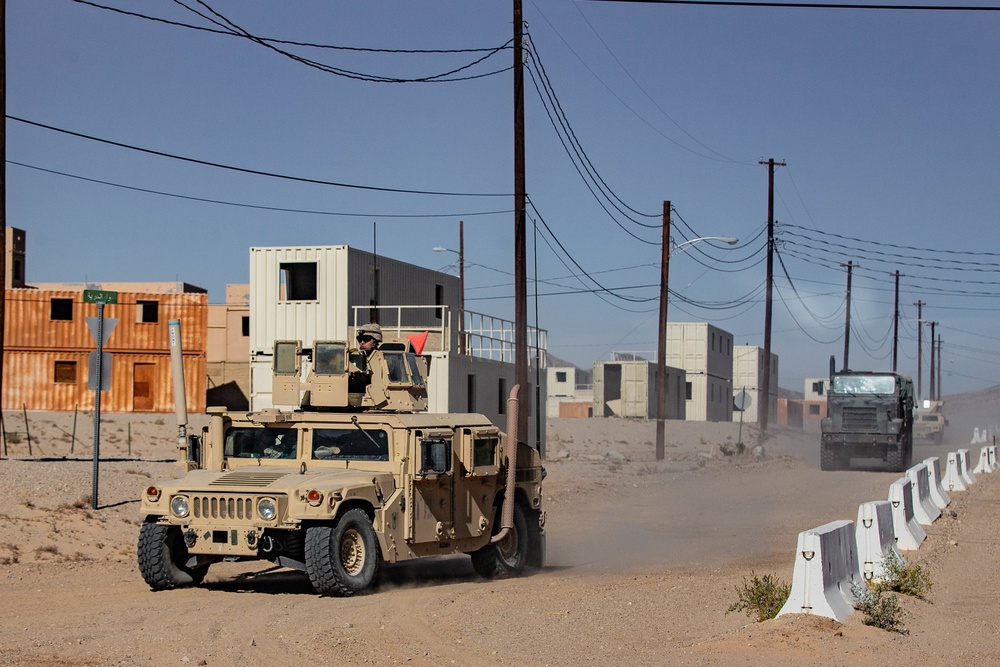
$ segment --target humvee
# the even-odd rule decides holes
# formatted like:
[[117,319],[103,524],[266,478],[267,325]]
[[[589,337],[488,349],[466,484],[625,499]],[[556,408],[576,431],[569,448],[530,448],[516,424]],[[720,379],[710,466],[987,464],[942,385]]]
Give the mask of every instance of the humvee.
[[[427,414],[424,359],[415,354],[410,343],[386,342],[368,357],[340,341],[319,341],[304,351],[298,341],[277,341],[273,358],[273,404],[296,409],[268,409],[247,413],[209,407],[210,421],[199,436],[192,436],[182,461],[186,475],[148,485],[140,502],[143,518],[138,541],[138,569],[153,591],[200,584],[211,564],[222,561],[262,560],[303,571],[320,595],[348,596],[373,586],[382,564],[448,554],[470,554],[474,570],[483,577],[517,575],[526,566],[542,567],[546,551],[541,486],[545,473],[537,450],[516,441],[516,418],[508,422],[506,434],[481,414]],[[515,386],[508,402],[508,415],[517,415]],[[304,381],[300,380],[303,358],[313,363]]]
[[923,407],[915,409],[913,435],[915,442],[926,444],[942,444],[944,429],[948,422],[943,411],[944,401],[934,400],[935,401],[925,400]]
[[890,471],[904,472],[911,464],[913,452],[913,413],[914,393],[912,381],[906,376],[891,372],[840,371],[832,374],[828,396],[828,416],[821,421],[821,470],[848,469],[852,457],[883,459]]

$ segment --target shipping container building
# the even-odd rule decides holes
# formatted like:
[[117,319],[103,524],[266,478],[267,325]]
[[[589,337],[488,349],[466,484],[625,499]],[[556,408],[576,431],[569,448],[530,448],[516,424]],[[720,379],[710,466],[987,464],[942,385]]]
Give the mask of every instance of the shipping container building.
[[[761,347],[746,345],[735,345],[734,349],[733,364],[733,383],[734,408],[733,420],[756,423],[760,421],[760,413],[763,394],[764,358],[764,351]],[[778,355],[771,353],[769,417],[773,421],[777,414],[778,382]],[[736,399],[745,392],[746,398],[745,408],[741,411]]]

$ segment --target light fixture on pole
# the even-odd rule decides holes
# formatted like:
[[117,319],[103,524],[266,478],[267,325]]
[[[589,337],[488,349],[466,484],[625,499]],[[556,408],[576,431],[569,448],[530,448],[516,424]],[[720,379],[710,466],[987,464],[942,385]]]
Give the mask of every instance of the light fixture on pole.
[[460,221],[460,238],[459,251],[439,246],[432,249],[436,252],[452,252],[458,254],[459,258],[459,306],[458,319],[459,341],[459,354],[463,355],[466,354],[466,339],[464,327],[464,290],[464,242],[462,225]]
[[707,236],[689,240],[670,248],[670,201],[664,201],[663,214],[663,233],[659,325],[656,386],[657,394],[656,435],[656,460],[663,460],[665,456],[665,433],[666,393],[666,371],[667,297],[669,285],[669,260],[671,255],[677,254],[697,242],[714,240],[723,242],[729,245],[738,244],[738,238],[730,236]]

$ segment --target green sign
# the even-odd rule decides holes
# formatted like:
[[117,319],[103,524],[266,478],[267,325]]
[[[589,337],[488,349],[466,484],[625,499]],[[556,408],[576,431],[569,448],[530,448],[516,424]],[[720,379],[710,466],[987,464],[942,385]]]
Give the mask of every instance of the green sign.
[[113,291],[93,290],[84,290],[83,297],[85,303],[95,303],[102,302],[106,304],[118,304],[118,292]]

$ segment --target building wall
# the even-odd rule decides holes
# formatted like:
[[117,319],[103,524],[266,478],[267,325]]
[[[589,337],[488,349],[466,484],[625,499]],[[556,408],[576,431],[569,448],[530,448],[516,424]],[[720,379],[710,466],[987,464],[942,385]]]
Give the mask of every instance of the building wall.
[[[733,392],[735,396],[745,390],[752,400],[742,415],[743,422],[759,422],[763,394],[764,352],[762,348],[756,346],[738,345],[734,348]],[[769,414],[773,420],[777,412],[778,378],[778,355],[771,353]],[[741,417],[740,411],[734,409],[732,421],[740,421]]]
[[[180,319],[188,412],[204,412],[206,379],[207,296],[206,292],[161,294],[123,291],[118,293],[118,303],[104,306],[104,317],[119,319],[103,351],[112,354],[111,389],[102,395],[102,409],[111,412],[143,411],[170,412],[174,410],[168,329],[168,320]],[[83,303],[81,291],[20,289],[6,291],[3,409],[66,410],[94,407],[94,391],[87,389],[89,352],[96,351],[96,343],[84,318],[97,316],[97,304]],[[137,321],[151,314],[136,301],[156,302],[156,321]]]
[[829,387],[829,378],[806,378],[804,381],[804,400],[809,401],[826,401],[826,397]]
[[[656,364],[648,361],[600,361],[593,365],[593,415],[597,417],[619,416],[649,419],[656,418],[657,408],[656,385]],[[685,373],[680,369],[666,366],[666,404],[665,419],[685,419]]]
[[732,417],[733,339],[730,333],[707,323],[667,323],[666,364],[683,369],[691,386],[691,398],[686,400],[685,419],[697,421],[730,421]]
[[779,425],[790,428],[803,428],[803,406],[801,401],[789,399],[778,399],[777,406],[776,420]]

